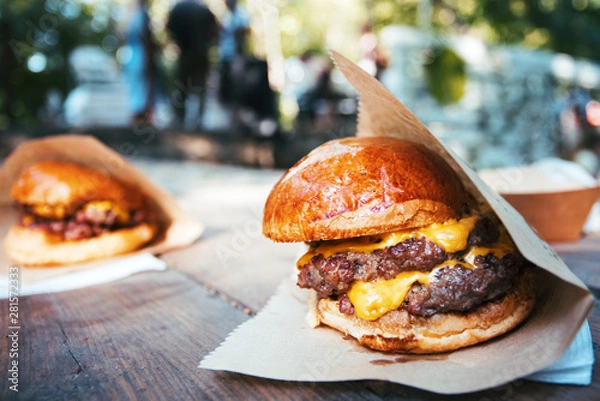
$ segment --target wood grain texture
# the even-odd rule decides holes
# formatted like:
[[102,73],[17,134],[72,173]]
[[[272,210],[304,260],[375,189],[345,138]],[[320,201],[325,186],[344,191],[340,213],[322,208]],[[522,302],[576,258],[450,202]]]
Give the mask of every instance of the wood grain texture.
[[[372,395],[371,391],[359,383],[340,383],[313,385],[272,381],[229,373],[205,371],[197,368],[199,360],[218,345],[232,329],[248,318],[244,313],[225,302],[216,294],[212,294],[193,281],[175,271],[159,273],[147,273],[134,276],[114,284],[57,294],[23,297],[21,305],[23,324],[20,362],[22,367],[19,393],[17,397],[3,385],[0,399],[73,400],[81,399],[106,400],[240,399],[308,399],[323,398],[330,395],[340,399],[369,399]],[[6,366],[6,356],[3,352],[1,366]]]
[[[302,244],[277,244],[263,237],[260,231],[244,230],[242,226],[219,234],[211,238],[198,242],[191,247],[171,252],[161,256],[170,266],[174,266],[193,279],[225,295],[230,301],[243,308],[247,308],[252,312],[256,312],[262,308],[273,294],[283,278],[296,274],[295,263],[299,256],[306,250]],[[260,223],[249,218],[248,222]]]
[[219,344],[223,337],[237,325],[247,318],[245,314],[205,291],[198,285],[173,271],[161,273],[149,273],[137,275],[114,284],[57,294],[23,297],[22,314],[24,320],[22,333],[23,343],[22,347],[23,369],[20,399],[83,399],[146,399],[148,393],[160,399],[167,399],[177,394],[190,399],[205,392],[212,384],[203,382],[202,376],[196,367],[200,358]]
[[[538,400],[595,399],[600,393],[600,376],[597,368],[594,372],[594,383],[588,387],[565,386],[519,381],[492,390],[462,396],[448,397],[390,383],[369,381],[337,383],[300,383],[265,380],[232,373],[203,371],[196,368],[198,361],[220,343],[230,331],[248,318],[241,310],[233,307],[218,294],[208,291],[183,269],[157,273],[143,273],[115,283],[70,292],[21,298],[22,334],[22,380],[18,399],[113,399],[117,400],[208,399],[336,399],[359,400],[365,399],[466,400]],[[596,308],[589,320],[595,338],[600,334],[600,309]],[[3,385],[0,399],[12,399],[13,394]],[[600,344],[594,343],[596,360],[600,360]],[[7,367],[6,354],[2,352],[0,366]],[[6,311],[7,301],[2,300],[0,307]],[[258,277],[245,280],[250,286]],[[239,292],[238,297],[245,299],[247,294]],[[253,302],[260,302],[256,294]],[[271,294],[264,293],[265,300]]]

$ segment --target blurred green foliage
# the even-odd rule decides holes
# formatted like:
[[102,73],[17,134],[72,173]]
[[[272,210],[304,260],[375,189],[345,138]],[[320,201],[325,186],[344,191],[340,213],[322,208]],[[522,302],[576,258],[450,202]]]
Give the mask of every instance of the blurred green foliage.
[[[473,34],[492,44],[520,44],[535,49],[541,48],[600,61],[600,0],[320,0],[274,0],[278,10],[283,56],[301,55],[306,52],[325,54],[326,46],[333,46],[351,57],[357,57],[357,39],[364,24],[371,24],[375,32],[390,24],[404,24],[428,29],[439,35],[450,34]],[[64,97],[74,85],[68,66],[68,55],[74,47],[84,44],[102,45],[104,38],[114,33],[113,6],[121,4],[125,1],[106,0],[0,0],[0,129],[13,125],[39,124],[43,107],[49,90],[56,90]],[[447,68],[459,68],[454,56],[441,54],[430,77]],[[166,13],[171,3],[167,0],[150,0],[152,12]],[[34,54],[41,55],[46,64],[40,72],[32,71],[28,66]],[[451,85],[453,95],[447,99],[439,97],[445,103],[460,94],[462,83],[458,78]],[[434,94],[440,91],[439,85],[434,83],[432,89]],[[40,56],[33,59],[39,68]],[[105,50],[112,52],[116,50],[105,46]],[[431,82],[441,82],[437,77]]]
[[446,47],[438,47],[433,49],[430,60],[425,67],[427,75],[428,88],[433,97],[442,105],[448,105],[459,101],[462,97],[465,91],[466,81],[467,80],[465,63],[456,52]]
[[[72,49],[83,44],[93,44],[100,45],[111,28],[111,20],[105,17],[99,18],[92,6],[71,0],[0,0],[0,129],[16,125],[39,125],[41,111],[46,102],[47,94],[50,90],[58,91],[64,98],[70,88],[74,86],[68,66],[68,56]],[[43,66],[42,71],[36,71]]]
[[600,61],[600,52],[596,49],[600,48],[600,0],[491,0],[481,2],[480,9],[474,14],[464,19],[464,24],[481,24],[486,20],[492,29],[493,37],[488,38],[491,42],[502,43],[521,43],[534,48],[544,48],[559,52]]
[[597,50],[600,46],[600,0],[406,0],[402,1],[390,0],[370,0],[367,14],[377,30],[389,24],[402,24],[419,26],[419,7],[428,2],[431,7],[429,27],[437,33],[448,34],[474,34],[490,44],[520,44],[532,48],[542,48],[599,61],[600,54]]

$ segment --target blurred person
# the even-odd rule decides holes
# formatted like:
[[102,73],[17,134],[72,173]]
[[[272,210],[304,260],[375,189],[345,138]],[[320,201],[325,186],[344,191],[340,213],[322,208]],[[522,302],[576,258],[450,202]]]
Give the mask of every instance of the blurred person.
[[156,50],[156,45],[153,39],[150,27],[150,21],[147,10],[147,0],[135,0],[124,34],[125,41],[130,50],[130,59],[125,63],[124,68],[129,88],[129,104],[132,115],[132,121],[134,125],[152,123],[153,112],[155,103],[157,80],[157,68],[155,60]]
[[589,123],[587,113],[587,106],[593,100],[590,94],[586,89],[579,87],[574,87],[569,89],[565,99],[561,99],[557,107],[558,111],[559,145],[560,156],[571,161],[575,154],[582,148],[586,146],[590,139],[596,135],[597,129]]
[[348,97],[345,94],[336,89],[332,77],[333,66],[329,60],[325,59],[318,74],[315,83],[301,94],[298,98],[299,113],[298,118],[298,122],[302,124],[308,121],[311,125],[311,131],[324,132],[333,130],[340,122],[341,115],[339,108],[340,101]]
[[359,39],[359,44],[360,60],[358,64],[378,80],[380,79],[381,75],[388,65],[387,56],[384,51],[380,48],[377,36],[372,30],[371,25],[367,24],[363,26],[361,35]]
[[275,136],[278,131],[278,119],[277,98],[276,94],[270,86],[268,78],[268,66],[266,61],[252,57],[237,55],[232,62],[230,81],[233,88],[232,94],[233,98],[230,104],[232,127],[240,132],[260,138],[269,138]]
[[174,104],[177,116],[181,123],[185,122],[186,104],[188,96],[192,94],[198,96],[199,105],[197,119],[201,122],[205,107],[207,75],[210,67],[209,58],[209,49],[216,40],[218,33],[218,25],[214,16],[206,5],[195,0],[182,0],[174,6],[170,13],[166,27],[172,36],[180,51],[177,70],[176,97]]
[[558,148],[560,157],[569,160],[575,161],[583,166],[593,175],[597,177],[600,175],[600,103],[593,98],[588,90],[581,87],[571,87],[565,97],[557,102],[558,122]]
[[228,11],[223,20],[219,36],[219,45],[221,60],[219,97],[223,104],[230,105],[235,99],[235,87],[232,81],[232,63],[236,57],[243,58],[247,32],[249,25],[249,17],[245,10],[239,6],[237,0],[226,0]]
[[249,17],[246,11],[238,4],[237,0],[226,0],[228,12],[223,19],[219,39],[219,44],[221,57],[220,82],[219,92],[221,103],[227,106],[231,113],[232,128],[239,132],[261,138],[269,138],[278,134],[278,120],[277,97],[269,83],[267,62],[246,53],[246,41],[249,25]]

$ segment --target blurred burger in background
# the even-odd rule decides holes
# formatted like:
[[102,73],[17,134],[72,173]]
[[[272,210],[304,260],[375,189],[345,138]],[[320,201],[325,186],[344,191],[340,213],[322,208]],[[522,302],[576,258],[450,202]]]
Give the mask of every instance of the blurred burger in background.
[[58,161],[43,161],[30,166],[22,172],[11,188],[10,196],[15,202],[20,214],[18,223],[11,228],[4,240],[5,249],[11,260],[24,265],[61,265],[75,263],[127,253],[140,248],[156,237],[158,229],[155,213],[148,198],[136,188],[97,170],[70,163]]

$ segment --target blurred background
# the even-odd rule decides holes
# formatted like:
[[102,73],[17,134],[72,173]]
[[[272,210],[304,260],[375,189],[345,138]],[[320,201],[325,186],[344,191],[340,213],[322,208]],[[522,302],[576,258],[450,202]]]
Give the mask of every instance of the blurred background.
[[379,80],[438,136],[477,169],[521,165],[551,156],[576,161],[598,177],[600,161],[600,0],[248,0],[244,1],[226,0],[1,0],[0,5],[0,159],[25,139],[61,133],[87,133],[96,136],[126,156],[215,161],[262,167],[287,168],[314,147],[330,139],[354,135],[357,115],[357,96],[330,62],[326,51],[333,48],[354,61]]

